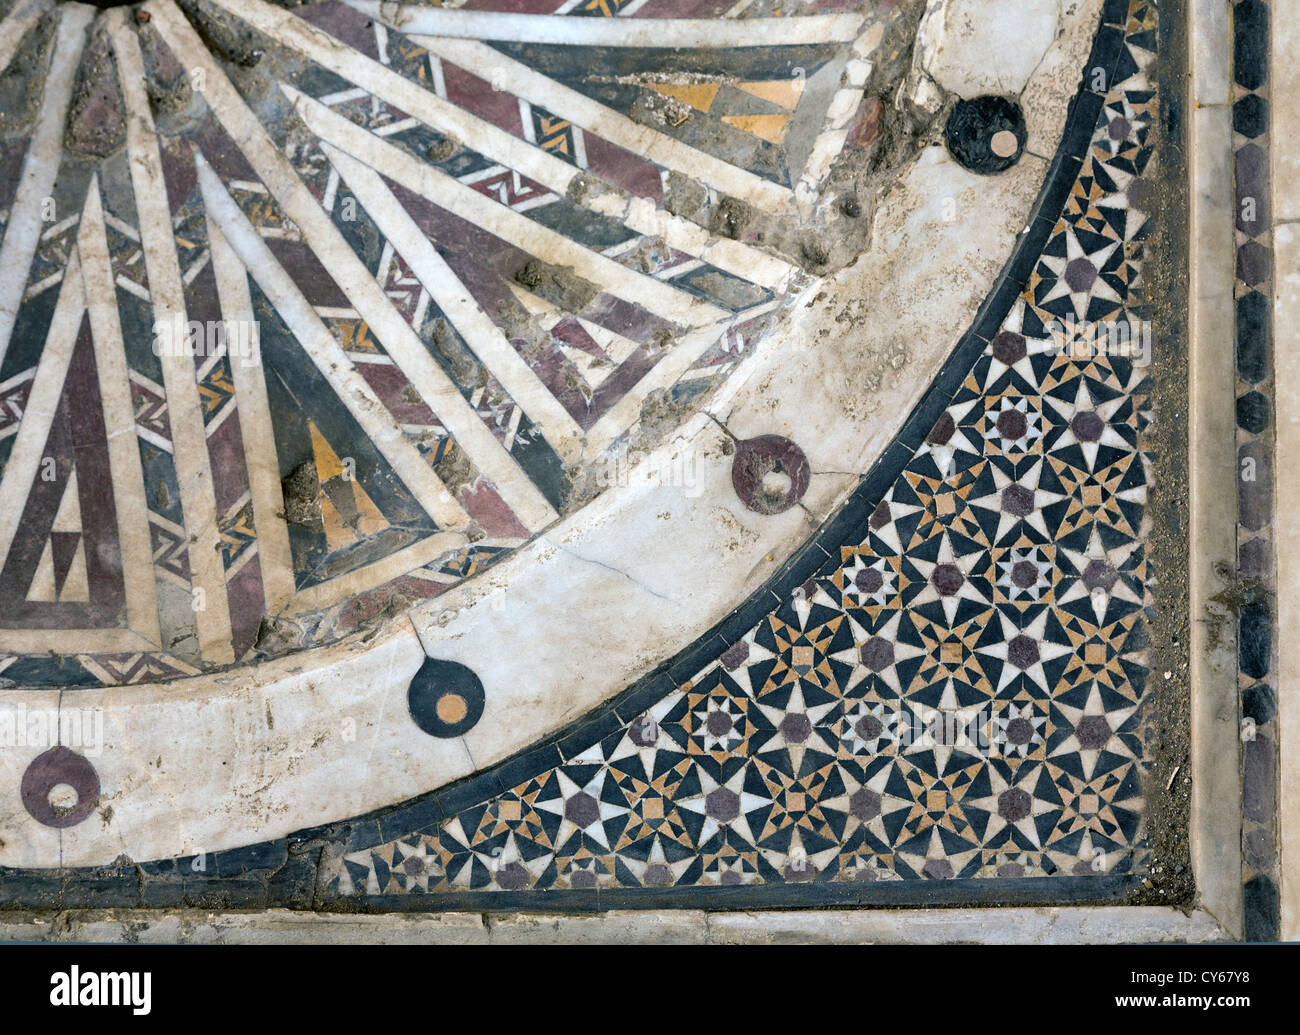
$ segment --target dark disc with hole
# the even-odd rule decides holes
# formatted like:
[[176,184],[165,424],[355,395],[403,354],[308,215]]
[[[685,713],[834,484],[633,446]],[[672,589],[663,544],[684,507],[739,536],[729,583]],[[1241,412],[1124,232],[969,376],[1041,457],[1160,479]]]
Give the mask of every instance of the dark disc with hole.
[[739,442],[733,459],[732,480],[735,491],[745,505],[756,512],[770,515],[780,513],[797,504],[809,487],[810,469],[805,453],[793,442],[781,436],[767,435]]
[[[20,792],[23,805],[32,817],[46,826],[57,828],[72,827],[88,817],[99,801],[100,783],[95,767],[84,757],[63,746],[56,746],[37,756],[28,766],[22,778]],[[76,793],[76,803],[64,809],[50,802],[50,792],[59,785],[68,785]]]
[[443,738],[453,738],[468,732],[479,720],[484,710],[485,694],[482,682],[472,669],[455,661],[426,658],[412,680],[408,690],[408,707],[413,720],[420,729],[432,736]]
[[959,101],[950,114],[945,131],[945,141],[949,151],[962,166],[974,172],[987,175],[996,174],[1016,164],[1022,156],[1027,138],[1027,132],[1023,111],[1016,101],[997,96],[984,96]]

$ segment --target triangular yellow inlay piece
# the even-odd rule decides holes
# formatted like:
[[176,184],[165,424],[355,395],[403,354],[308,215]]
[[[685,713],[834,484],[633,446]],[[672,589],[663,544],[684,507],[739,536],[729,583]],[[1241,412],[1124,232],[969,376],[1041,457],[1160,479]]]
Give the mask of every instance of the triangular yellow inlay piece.
[[779,144],[782,140],[791,116],[787,114],[768,114],[764,115],[724,116],[723,121],[744,131],[774,144]]
[[351,484],[359,516],[358,530],[364,538],[377,533],[388,527],[388,522],[375,504],[359,483],[354,480]]
[[89,602],[89,593],[86,558],[85,553],[85,541],[83,537],[77,549],[64,581],[59,597],[59,602]]
[[714,83],[680,84],[662,83],[651,83],[650,87],[663,95],[671,97],[702,112],[707,112],[718,92],[720,84]]
[[[377,506],[344,465],[314,423],[309,421],[318,480],[322,487],[321,510],[328,550],[332,551],[351,545],[388,527],[388,522]],[[351,491],[356,511],[355,528],[351,526],[330,498],[325,484],[341,477],[346,484],[346,491]]]
[[806,85],[806,79],[792,79],[790,80],[758,81],[739,83],[737,88],[759,98],[792,111],[796,108]]
[[314,423],[309,421],[309,426],[318,481],[323,483],[329,479],[344,474],[344,468],[337,455],[326,441]]
[[327,496],[321,496],[321,512],[328,548],[330,552],[352,545],[359,541],[359,537],[348,527],[337,509]]

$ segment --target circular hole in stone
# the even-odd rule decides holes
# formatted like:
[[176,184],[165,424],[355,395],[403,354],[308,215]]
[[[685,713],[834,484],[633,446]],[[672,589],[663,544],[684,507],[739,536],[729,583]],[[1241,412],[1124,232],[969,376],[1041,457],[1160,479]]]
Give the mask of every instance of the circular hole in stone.
[[59,814],[68,814],[77,806],[79,796],[75,788],[66,783],[58,783],[50,788],[47,798],[51,807]]
[[761,478],[761,488],[766,495],[775,499],[781,499],[788,494],[792,485],[792,480],[788,474],[779,470],[771,470]]

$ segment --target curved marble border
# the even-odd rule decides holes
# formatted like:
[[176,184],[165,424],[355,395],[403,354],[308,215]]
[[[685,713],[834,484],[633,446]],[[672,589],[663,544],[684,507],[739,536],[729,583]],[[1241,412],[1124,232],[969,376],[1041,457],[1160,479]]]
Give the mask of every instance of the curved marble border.
[[[407,803],[348,821],[351,836],[341,854],[348,854],[423,829],[506,792],[533,777],[577,757],[614,732],[623,729],[691,679],[819,570],[837,547],[861,527],[911,459],[1019,297],[1080,168],[1081,158],[1102,107],[1102,95],[1082,91],[1072,104],[1066,132],[1023,239],[978,316],[886,451],[880,455],[841,509],[784,567],[774,580],[695,643],[598,710],[502,764]],[[959,879],[925,883],[923,890],[906,881],[869,884],[772,884],[760,886],[516,891],[440,891],[435,897],[394,894],[366,894],[363,900],[369,909],[424,910],[434,901],[444,908],[483,909],[542,908],[566,911],[593,909],[788,907],[834,904],[902,905],[922,896],[932,905],[1089,902],[1101,904],[1125,899],[1142,880],[1142,874],[1118,873],[1102,877],[1060,877],[1049,880],[1002,878]],[[1111,68],[1123,37],[1102,27],[1087,66]],[[300,833],[302,839],[339,840],[338,828]],[[326,896],[324,902],[352,902],[350,896]]]
[[[59,831],[38,826],[13,801],[0,816],[0,864],[30,867],[102,865],[120,857],[147,859],[213,853],[374,810],[417,795],[439,807],[494,793],[517,767],[534,767],[575,746],[566,724],[582,718],[582,738],[666,687],[805,578],[808,566],[826,556],[817,544],[858,523],[916,446],[1019,293],[1039,252],[1076,174],[1103,98],[1075,90],[1075,75],[1044,67],[1030,86],[1031,141],[1070,107],[1059,149],[1034,202],[1042,160],[1032,157],[994,180],[959,169],[938,146],[929,147],[880,206],[874,248],[853,267],[811,289],[793,318],[677,437],[632,472],[631,479],[491,572],[423,605],[378,633],[244,670],[159,686],[0,695],[0,706],[32,708],[48,696],[54,708],[101,710],[105,730],[96,764],[103,790],[100,820]],[[798,439],[815,404],[822,404],[825,434],[803,443],[813,471],[804,506],[770,518],[748,512],[730,489],[729,449],[736,439],[777,432]],[[434,743],[406,715],[404,691],[426,654],[470,664],[488,688],[484,718],[465,738]],[[838,349],[813,347],[844,305],[874,324]],[[882,378],[872,402],[888,419],[861,422],[862,399],[830,388],[875,372]],[[874,348],[902,329],[916,346],[905,376],[888,377],[889,355]],[[1117,61],[1123,33],[1103,23],[1086,68]],[[16,786],[34,751],[0,755],[0,778]],[[831,513],[848,499],[812,542],[783,564],[775,559],[787,543],[803,541],[820,516]],[[966,206],[961,222],[943,222],[940,207],[951,196]],[[954,351],[938,346],[974,313],[974,321]],[[602,553],[613,544],[636,555],[638,569]],[[502,642],[528,643],[527,658],[501,651]],[[891,278],[889,268],[902,253],[909,263]],[[880,311],[866,302],[874,284]]]

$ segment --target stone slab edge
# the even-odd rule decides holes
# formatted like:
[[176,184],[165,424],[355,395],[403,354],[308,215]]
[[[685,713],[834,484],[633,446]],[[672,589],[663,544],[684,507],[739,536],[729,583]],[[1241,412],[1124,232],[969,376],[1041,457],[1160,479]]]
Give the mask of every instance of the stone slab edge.
[[617,911],[594,916],[464,913],[346,916],[274,910],[257,913],[214,913],[199,911],[80,911],[51,914],[6,914],[0,921],[0,943],[258,944],[545,945],[566,944],[944,944],[1202,943],[1227,940],[1229,936],[1209,913],[1199,909],[1188,914],[1167,907],[1041,908],[988,909],[822,910],[751,912],[670,911],[666,912]]

